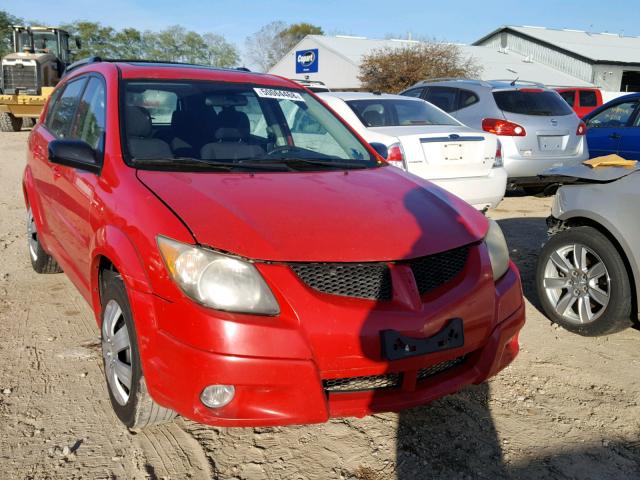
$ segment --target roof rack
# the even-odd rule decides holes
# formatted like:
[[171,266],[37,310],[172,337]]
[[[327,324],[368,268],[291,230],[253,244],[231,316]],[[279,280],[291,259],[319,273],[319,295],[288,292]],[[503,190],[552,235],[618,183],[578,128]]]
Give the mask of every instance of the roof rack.
[[243,67],[238,67],[226,69],[221,68],[210,65],[161,60],[141,59],[110,59],[97,56],[91,56],[75,61],[66,68],[63,77],[73,70],[89,64],[105,62],[112,63],[138,63],[172,65],[200,67],[223,70],[235,70],[239,71],[250,72],[249,68]]
[[462,81],[475,83],[479,85],[488,85],[487,82],[480,79],[473,78],[459,77],[437,77],[433,78],[428,78],[420,82],[421,83],[433,82],[452,81]]

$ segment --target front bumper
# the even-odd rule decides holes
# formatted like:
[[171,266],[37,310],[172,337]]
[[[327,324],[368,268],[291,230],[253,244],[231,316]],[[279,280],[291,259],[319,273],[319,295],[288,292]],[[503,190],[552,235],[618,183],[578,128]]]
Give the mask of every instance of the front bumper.
[[477,209],[482,211],[490,208],[494,208],[501,202],[504,197],[507,183],[507,174],[505,168],[492,168],[487,176],[481,177],[467,177],[447,179],[430,179],[431,182],[459,197]]
[[[363,416],[374,412],[395,411],[423,404],[456,391],[467,385],[481,383],[510,363],[518,353],[518,333],[524,323],[524,309],[518,272],[513,263],[506,275],[496,283],[493,311],[494,327],[482,340],[469,342],[463,347],[391,362],[370,362],[364,367],[352,369],[321,369],[313,354],[293,336],[286,338],[286,330],[277,330],[270,326],[269,320],[259,319],[249,330],[255,333],[264,345],[264,353],[230,355],[195,347],[180,340],[163,326],[173,322],[191,323],[187,312],[177,319],[176,312],[169,303],[153,295],[137,292],[130,293],[138,331],[150,332],[138,336],[148,390],[156,402],[198,422],[222,426],[266,426],[323,422],[336,416]],[[386,374],[390,372],[401,374],[402,382],[398,388],[350,392],[327,393],[322,380]],[[212,384],[230,384],[236,387],[236,396],[232,402],[220,409],[209,409],[200,402],[199,395],[205,387]],[[464,356],[465,362],[419,382],[416,378],[419,370]],[[236,331],[223,318],[210,320],[218,321],[226,342],[247,343],[242,329]]]

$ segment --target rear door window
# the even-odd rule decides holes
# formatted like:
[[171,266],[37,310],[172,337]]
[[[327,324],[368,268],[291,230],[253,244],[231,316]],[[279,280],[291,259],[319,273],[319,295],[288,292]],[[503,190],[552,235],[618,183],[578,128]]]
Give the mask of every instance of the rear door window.
[[580,106],[585,107],[597,107],[597,96],[595,91],[584,90],[579,92],[579,98]]
[[560,96],[567,102],[567,104],[573,107],[575,102],[575,92],[573,91],[566,91],[564,92],[559,92]]
[[420,100],[386,99],[379,100],[351,100],[346,102],[349,106],[359,118],[366,127],[374,127],[413,126],[420,125],[460,125],[455,119],[439,110],[428,103]]
[[425,99],[429,102],[438,107],[446,112],[451,112],[457,110],[457,95],[458,89],[449,87],[429,87]]
[[424,92],[424,88],[414,88],[402,93],[403,96],[413,97],[420,98]]
[[518,90],[495,91],[493,95],[499,109],[506,112],[524,115],[541,116],[560,116],[569,115],[574,113],[570,106],[556,92],[534,89],[522,89]]
[[51,114],[51,121],[46,125],[53,135],[59,138],[65,138],[69,136],[71,125],[83,91],[86,83],[86,78],[82,78],[68,83],[53,107]]

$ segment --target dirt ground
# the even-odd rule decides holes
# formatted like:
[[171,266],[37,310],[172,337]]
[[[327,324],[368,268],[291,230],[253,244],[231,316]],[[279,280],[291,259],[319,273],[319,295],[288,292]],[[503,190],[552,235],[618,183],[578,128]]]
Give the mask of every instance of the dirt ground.
[[280,428],[240,429],[211,428],[180,419],[171,425],[132,435],[120,425],[111,410],[102,373],[97,328],[89,308],[64,275],[37,275],[30,268],[26,244],[25,215],[20,184],[28,132],[0,136],[0,478],[171,479],[423,479],[640,479],[640,331],[630,330],[607,338],[582,338],[555,327],[539,312],[533,286],[534,264],[545,235],[545,221],[551,200],[528,197],[509,197],[490,215],[499,220],[507,236],[513,257],[521,269],[527,301],[527,323],[521,335],[522,352],[514,364],[487,384],[473,387],[424,407],[398,414],[382,414],[362,419],[346,418],[319,425]]

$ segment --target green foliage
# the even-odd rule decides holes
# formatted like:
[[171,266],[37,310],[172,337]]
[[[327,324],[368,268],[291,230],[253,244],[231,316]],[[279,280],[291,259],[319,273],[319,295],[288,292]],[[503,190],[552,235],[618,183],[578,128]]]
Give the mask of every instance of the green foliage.
[[246,39],[246,49],[249,60],[256,65],[263,71],[267,71],[274,65],[290,50],[301,40],[307,35],[314,34],[323,34],[322,28],[308,23],[299,23],[288,25],[281,21],[274,21],[264,26],[258,31]]
[[235,46],[226,41],[223,36],[212,33],[206,33],[202,35],[196,32],[187,30],[181,26],[176,25],[157,32],[151,31],[142,32],[134,28],[126,28],[118,31],[95,22],[77,21],[63,27],[82,41],[82,48],[74,54],[76,59],[94,55],[111,58],[142,59],[204,64],[222,67],[230,67],[236,65],[239,60],[238,52]]
[[[151,31],[142,32],[134,28],[126,28],[119,30],[94,22],[80,20],[59,26],[81,41],[81,48],[73,50],[73,58],[78,59],[90,56],[100,56],[104,58],[138,59],[171,61],[203,64],[221,67],[231,67],[238,64],[239,56],[237,48],[222,36],[214,33],[200,34],[177,25],[157,32]],[[11,25],[24,23],[23,21],[5,11],[0,10],[0,58],[12,51],[12,36]],[[73,38],[70,43],[70,48],[75,49]]]
[[14,16],[5,11],[0,10],[0,59],[13,50],[12,43],[12,33],[11,26],[22,23],[22,19]]

